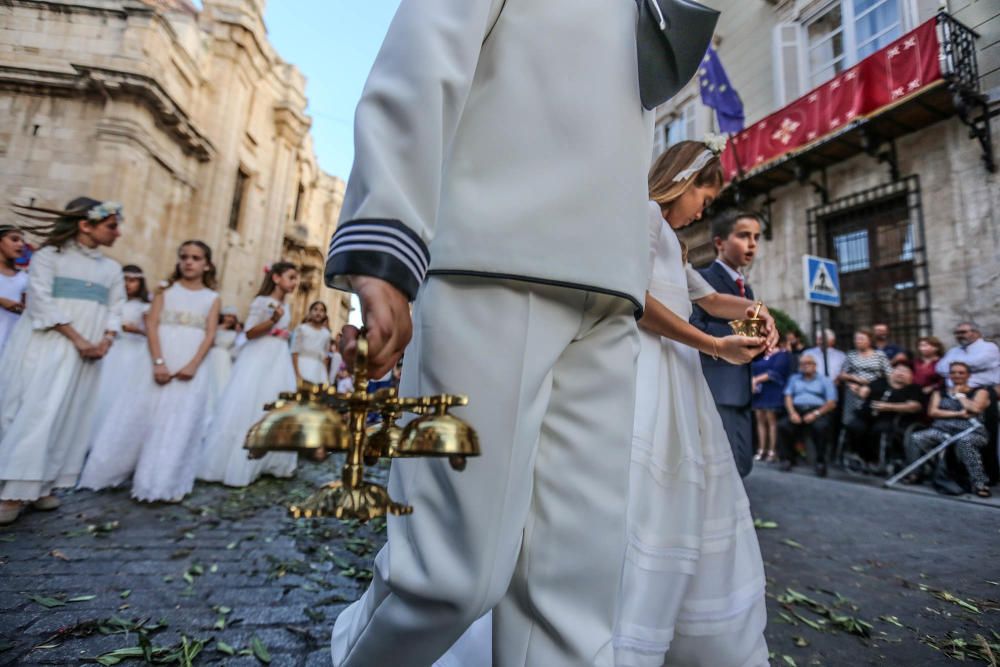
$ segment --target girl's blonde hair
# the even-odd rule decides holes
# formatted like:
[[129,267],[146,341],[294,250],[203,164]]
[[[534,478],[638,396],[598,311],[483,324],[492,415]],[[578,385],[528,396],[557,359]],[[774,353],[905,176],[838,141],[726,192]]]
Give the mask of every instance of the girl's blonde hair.
[[[713,155],[703,167],[689,177],[678,181],[674,180],[680,172],[690,167],[703,151],[709,150],[705,142],[693,141],[681,141],[671,146],[655,160],[649,172],[648,181],[649,198],[659,204],[661,210],[667,208],[693,186],[704,187],[713,186],[722,188],[724,184],[724,176],[719,155]],[[688,250],[686,244],[681,240],[682,262],[687,263]]]

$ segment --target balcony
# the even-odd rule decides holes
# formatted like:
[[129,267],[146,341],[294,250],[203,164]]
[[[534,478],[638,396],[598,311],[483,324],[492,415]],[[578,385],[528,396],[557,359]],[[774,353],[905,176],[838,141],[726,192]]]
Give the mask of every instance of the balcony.
[[[977,34],[944,12],[802,97],[735,135],[721,157],[730,186],[729,197],[739,203],[792,182],[811,183],[822,192],[822,185],[813,181],[813,174],[864,152],[889,163],[894,180],[899,180],[893,140],[956,115],[970,128],[970,137],[980,142],[985,167],[992,173],[996,170],[991,143],[987,101],[980,89],[975,47]],[[889,152],[879,149],[888,143]]]

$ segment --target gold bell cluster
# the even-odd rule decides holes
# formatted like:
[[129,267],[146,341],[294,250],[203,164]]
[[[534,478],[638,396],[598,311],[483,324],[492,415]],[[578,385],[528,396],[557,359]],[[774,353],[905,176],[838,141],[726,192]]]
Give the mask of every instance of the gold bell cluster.
[[[365,468],[384,458],[420,457],[445,457],[456,471],[464,469],[467,457],[480,455],[477,433],[469,425],[449,412],[450,408],[468,404],[467,397],[447,394],[417,397],[399,397],[394,387],[368,393],[367,342],[362,335],[358,339],[354,378],[355,391],[340,394],[330,385],[306,385],[296,392],[282,393],[277,401],[266,406],[267,414],[248,431],[245,446],[251,458],[259,458],[270,452],[297,452],[320,462],[330,452],[347,452],[340,479],[326,484],[304,501],[289,508],[294,517],[332,517],[365,521],[391,513],[398,515],[412,513],[413,507],[392,501],[385,486],[364,479]],[[406,413],[418,416],[401,428],[397,422]],[[375,413],[381,416],[380,423],[367,427],[368,416]]]

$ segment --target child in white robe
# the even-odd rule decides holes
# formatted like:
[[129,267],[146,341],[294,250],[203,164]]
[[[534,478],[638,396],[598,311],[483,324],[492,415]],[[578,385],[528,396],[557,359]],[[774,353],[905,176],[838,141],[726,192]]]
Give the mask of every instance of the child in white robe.
[[328,319],[326,305],[317,300],[309,306],[307,317],[294,331],[292,346],[292,358],[297,380],[319,385],[327,383],[329,376],[328,366],[330,362],[329,352],[331,333],[327,325]]
[[136,500],[178,502],[193,489],[206,419],[205,414],[211,389],[209,374],[203,363],[214,341],[221,306],[218,293],[214,291],[216,271],[209,246],[201,241],[189,240],[179,246],[178,261],[168,287],[155,297],[149,315],[149,348],[153,361],[153,379],[155,383],[147,436],[143,441],[132,485],[132,495]]
[[146,282],[140,267],[128,265],[122,268],[127,299],[122,308],[122,332],[107,356],[101,362],[101,377],[97,395],[97,409],[90,449],[79,482],[79,487],[97,490],[122,484],[130,479],[134,471],[142,440],[147,431],[149,402],[152,391],[152,366],[148,350],[146,332],[146,315],[150,307]]
[[272,452],[257,460],[249,460],[244,445],[247,432],[264,414],[263,405],[276,400],[280,392],[295,391],[296,379],[288,343],[290,316],[284,305],[285,298],[297,288],[299,277],[295,265],[289,262],[276,262],[269,269],[257,296],[252,303],[245,324],[247,341],[234,364],[232,374],[206,436],[199,479],[218,482],[237,487],[247,486],[264,473],[278,477],[293,476],[297,463],[296,453]]
[[22,230],[14,225],[2,224],[0,228],[0,353],[4,349],[9,335],[24,309],[24,296],[27,289],[28,273],[19,269],[15,262],[21,255],[25,244]]
[[119,225],[123,218],[121,205],[82,197],[70,201],[63,211],[22,206],[37,219],[40,213],[53,217],[42,248],[33,255],[25,314],[16,324],[0,363],[0,377],[5,377],[0,404],[0,523],[12,523],[28,504],[43,511],[57,508],[60,502],[52,490],[75,486],[84,462],[89,438],[79,436],[90,431],[100,370],[96,362],[107,354],[120,328],[121,309],[125,298],[121,265],[103,255],[100,247],[111,247],[120,234]]
[[239,331],[238,310],[232,306],[227,306],[222,309],[214,343],[208,354],[205,364],[211,378],[211,392],[209,413],[214,415],[214,407],[221,396],[229,380],[237,350],[236,344]]

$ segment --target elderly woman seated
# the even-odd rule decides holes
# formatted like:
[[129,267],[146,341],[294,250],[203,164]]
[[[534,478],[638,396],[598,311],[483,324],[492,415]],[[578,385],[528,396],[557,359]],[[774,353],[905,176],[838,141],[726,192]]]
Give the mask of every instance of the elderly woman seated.
[[824,375],[817,374],[817,360],[809,353],[804,353],[799,360],[799,371],[790,378],[784,391],[786,414],[779,422],[779,440],[784,470],[790,470],[795,460],[795,443],[801,440],[811,443],[814,452],[816,474],[821,477],[826,475],[826,452],[830,435],[831,419],[830,414],[836,409],[837,393],[832,380]]
[[[983,414],[989,406],[989,398],[987,390],[981,387],[973,388],[969,386],[970,370],[964,362],[952,362],[949,367],[949,375],[952,385],[949,389],[936,391],[932,394],[927,414],[934,420],[930,428],[913,435],[906,444],[908,461],[912,462],[949,438],[958,436],[954,445],[958,458],[967,470],[973,492],[980,497],[990,497],[991,493],[988,487],[988,480],[984,469],[981,452],[987,445],[988,437],[983,420]],[[904,480],[910,484],[919,481],[919,475],[911,475]]]

